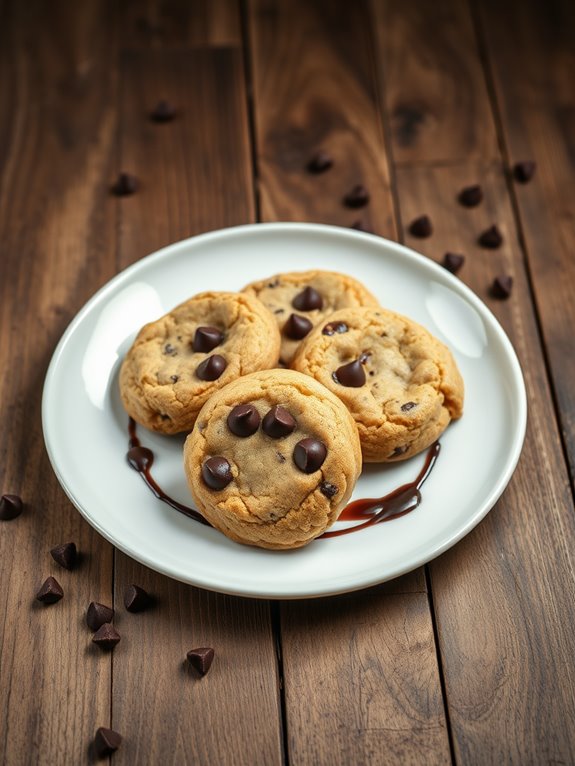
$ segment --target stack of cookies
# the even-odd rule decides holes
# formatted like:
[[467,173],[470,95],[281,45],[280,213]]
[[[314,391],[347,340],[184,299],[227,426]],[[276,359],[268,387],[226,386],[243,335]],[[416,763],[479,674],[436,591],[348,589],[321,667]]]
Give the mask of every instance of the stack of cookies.
[[240,292],[209,292],[196,295],[161,318],[143,327],[123,361],[120,376],[121,397],[128,414],[138,423],[162,434],[188,433],[184,448],[184,466],[190,490],[199,511],[214,526],[235,541],[270,549],[299,548],[325,532],[348,502],[364,462],[393,462],[407,459],[429,447],[463,411],[463,382],[450,351],[428,331],[406,317],[384,309],[365,287],[347,275],[324,271],[280,274],[248,285]]

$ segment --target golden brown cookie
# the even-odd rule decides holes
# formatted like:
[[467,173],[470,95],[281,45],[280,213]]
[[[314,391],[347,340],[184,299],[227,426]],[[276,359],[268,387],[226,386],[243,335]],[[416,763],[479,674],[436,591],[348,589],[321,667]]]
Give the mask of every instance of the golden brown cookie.
[[280,358],[282,364],[289,366],[300,343],[316,324],[323,321],[328,315],[340,309],[351,307],[379,305],[377,300],[361,283],[349,276],[334,272],[318,270],[280,274],[248,285],[242,291],[258,298],[275,316],[282,335]]
[[351,416],[340,400],[312,378],[291,370],[275,369],[251,374],[235,381],[213,395],[201,410],[193,430],[186,439],[184,450],[184,467],[190,489],[198,509],[212,525],[237,542],[273,549],[295,548],[307,544],[330,526],[348,501],[361,469],[361,453],[357,429]]
[[166,315],[142,328],[125,358],[120,371],[120,392],[125,409],[132,418],[147,428],[167,435],[191,430],[200,409],[212,393],[241,375],[277,365],[280,339],[275,319],[260,302],[246,294],[227,292],[204,292],[178,306]]
[[396,461],[409,458],[432,444],[443,432],[451,420],[461,417],[463,408],[464,384],[455,362],[448,348],[424,328],[406,317],[384,309],[356,308],[337,312],[311,332],[300,347],[291,365],[296,369],[317,379],[344,402],[355,419],[359,431],[364,461],[372,462]]

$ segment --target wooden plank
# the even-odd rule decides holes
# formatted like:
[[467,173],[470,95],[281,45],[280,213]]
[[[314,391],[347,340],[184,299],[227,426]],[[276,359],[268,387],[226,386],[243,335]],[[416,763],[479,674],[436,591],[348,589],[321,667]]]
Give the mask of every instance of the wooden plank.
[[[122,653],[114,663],[113,726],[126,737],[121,750],[115,756],[115,763],[219,763],[281,763],[281,719],[275,650],[268,603],[212,594],[169,580],[116,553],[116,603],[121,605],[124,586],[133,583],[143,586],[158,598],[157,609],[134,616],[121,611]],[[125,265],[164,244],[208,229],[253,221],[253,199],[242,63],[238,50],[205,48],[200,50],[128,51],[123,59],[122,69],[121,166],[140,177],[142,185],[138,193],[121,201],[120,265]],[[164,92],[180,109],[177,120],[157,126],[145,117],[151,93]],[[198,680],[183,664],[187,650],[205,645],[214,647],[217,657],[207,677]]]
[[[348,4],[326,0],[318,2],[253,0],[249,4],[249,34],[251,39],[256,140],[260,181],[260,206],[262,220],[299,220],[349,226],[358,221],[380,234],[394,237],[396,233],[392,198],[382,128],[378,114],[378,98],[372,68],[372,45],[365,3]],[[368,207],[358,210],[346,208],[342,202],[345,195],[358,184],[364,185],[372,198]],[[327,151],[335,163],[328,172],[313,174],[305,171],[309,160],[320,150]]]
[[381,79],[385,86],[385,99],[389,120],[394,164],[485,160],[489,162],[498,156],[497,138],[473,26],[467,4],[454,0],[439,0],[433,3],[417,0],[407,3],[400,0],[370,0],[378,48],[378,63]]
[[200,45],[221,46],[241,45],[241,32],[239,0],[175,0],[123,0],[120,11],[122,20],[121,33],[123,44],[130,47],[159,48]]
[[[575,732],[571,726],[557,727],[557,721],[571,721],[575,715],[575,676],[572,659],[575,654],[575,574],[573,556],[575,545],[575,515],[527,281],[503,172],[498,164],[490,168],[465,166],[400,168],[397,172],[399,200],[404,221],[425,211],[436,225],[433,237],[408,243],[439,261],[447,249],[468,255],[460,275],[495,313],[514,344],[524,372],[530,409],[528,430],[521,460],[506,493],[479,527],[454,548],[429,565],[455,755],[460,763],[523,763],[572,762],[575,756]],[[485,202],[472,211],[459,208],[453,193],[472,178],[484,188]],[[481,250],[476,243],[477,232],[496,221],[504,235],[504,245],[496,251]],[[493,276],[502,272],[514,275],[513,293],[508,301],[497,301],[488,294]]]
[[[272,3],[256,0],[248,5],[255,109],[256,138],[262,220],[308,220],[346,225],[359,218],[382,233],[395,235],[395,220],[370,53],[371,42],[365,4],[286,2]],[[292,762],[335,763],[382,763],[399,754],[404,762],[419,762],[425,742],[427,762],[448,762],[449,746],[445,725],[431,620],[426,595],[423,569],[392,582],[345,598],[281,604],[281,631],[289,755]],[[340,205],[345,188],[361,181],[373,195],[368,211],[350,212]],[[337,164],[321,176],[311,176],[304,171],[307,159],[320,147],[333,154]],[[340,651],[351,645],[371,668],[362,676],[374,701],[366,700],[365,687]],[[394,682],[376,687],[376,679],[383,670],[386,675],[409,678],[409,703],[398,697]],[[417,642],[417,652],[411,638],[394,640],[390,636],[399,629]],[[386,728],[385,717],[394,721],[395,731]]]
[[[0,492],[21,494],[26,504],[24,513],[14,521],[0,523],[0,762],[9,766],[23,764],[84,763],[96,727],[110,725],[111,658],[91,651],[90,634],[83,620],[90,600],[111,601],[112,548],[86,524],[61,491],[44,451],[41,427],[41,396],[44,375],[54,346],[73,315],[96,288],[114,272],[115,208],[109,204],[107,185],[115,143],[114,101],[117,83],[108,62],[115,59],[114,10],[109,2],[86,2],[77,7],[61,2],[4,2],[0,13],[0,240],[3,246],[0,261],[0,360],[5,371],[0,380],[0,408],[3,430],[0,452]],[[59,567],[49,555],[50,547],[73,540],[83,555],[79,568],[71,573]],[[64,600],[45,608],[33,597],[48,574],[56,577],[64,589]]]
[[438,680],[434,639],[426,593],[390,597],[376,587],[367,592],[303,603],[287,603],[282,610],[282,626],[286,700],[288,713],[287,730],[290,762],[321,764],[445,764],[451,762],[440,685]]
[[526,160],[537,162],[536,176],[530,184],[513,183],[513,193],[518,207],[534,294],[537,306],[573,481],[575,483],[575,397],[572,382],[575,378],[575,351],[572,328],[575,324],[575,309],[572,298],[575,281],[573,258],[575,239],[571,199],[575,182],[575,89],[573,84],[575,69],[575,5],[558,0],[543,4],[534,2],[478,3],[477,10],[482,22],[482,34],[492,73],[509,165]]

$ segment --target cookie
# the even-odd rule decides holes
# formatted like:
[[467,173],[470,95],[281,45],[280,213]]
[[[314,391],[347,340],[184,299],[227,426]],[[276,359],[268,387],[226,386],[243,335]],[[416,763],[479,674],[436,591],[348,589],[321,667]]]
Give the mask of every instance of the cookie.
[[411,457],[432,444],[443,432],[452,419],[460,418],[463,410],[464,383],[449,349],[424,328],[406,317],[384,309],[356,308],[336,312],[307,336],[293,361],[294,368],[317,379],[344,402],[355,419],[359,431],[364,461],[370,462],[398,461]]
[[306,337],[313,327],[337,310],[352,307],[379,305],[375,297],[360,283],[351,277],[340,273],[318,270],[280,274],[248,285],[242,291],[258,298],[275,316],[282,335],[280,362],[288,367],[302,339]]
[[301,547],[317,537],[333,523],[349,499],[361,469],[361,453],[357,429],[352,417],[340,400],[312,378],[291,370],[276,369],[254,373],[239,379],[214,394],[204,406],[184,445],[184,467],[191,493],[198,509],[212,525],[237,542],[272,549],[287,549]]
[[280,335],[274,318],[258,300],[246,294],[227,292],[205,292],[195,296],[159,319],[146,325],[141,329],[123,361],[120,373],[120,392],[125,409],[134,420],[149,429],[166,434],[190,431],[200,409],[212,393],[242,375],[276,365],[279,357]]

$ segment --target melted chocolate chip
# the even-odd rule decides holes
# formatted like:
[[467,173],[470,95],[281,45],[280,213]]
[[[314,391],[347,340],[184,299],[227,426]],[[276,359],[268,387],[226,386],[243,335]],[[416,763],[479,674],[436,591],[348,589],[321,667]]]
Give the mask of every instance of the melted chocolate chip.
[[99,648],[105,651],[111,650],[118,644],[121,639],[121,637],[112,624],[108,623],[103,623],[93,636],[92,640]]
[[192,343],[192,347],[195,352],[208,352],[212,350],[223,341],[223,333],[218,328],[211,326],[201,326],[196,329]]
[[53,604],[62,599],[64,594],[62,588],[56,579],[50,576],[43,583],[36,595],[37,600],[45,604]]
[[227,424],[230,431],[237,436],[244,438],[252,435],[258,430],[261,419],[258,411],[252,403],[238,405],[232,409],[227,418]]
[[173,383],[174,383],[178,382],[179,378],[179,376],[177,375],[171,375],[170,378]]
[[311,173],[318,174],[324,172],[333,166],[333,158],[326,152],[320,150],[310,159],[307,165],[307,170]]
[[310,332],[314,325],[305,317],[292,313],[283,326],[283,334],[287,337],[294,340],[301,340]]
[[68,570],[72,570],[76,564],[77,558],[77,549],[74,542],[64,543],[51,549],[50,553],[53,559],[62,567]]
[[483,199],[483,194],[481,186],[477,185],[472,185],[462,189],[458,196],[459,203],[466,207],[474,207],[480,204]]
[[369,193],[363,185],[356,185],[345,196],[343,201],[346,206],[352,208],[359,208],[368,204],[369,200]]
[[178,352],[176,348],[172,345],[172,344],[168,343],[164,346],[163,352],[165,355],[176,356]]
[[196,369],[196,375],[200,380],[209,381],[213,381],[219,378],[226,368],[227,364],[226,360],[220,355],[214,354],[200,363]]
[[162,99],[163,100],[158,101],[155,107],[150,113],[150,118],[153,122],[160,123],[165,123],[173,120],[176,115],[176,109],[172,104],[167,101]]
[[139,181],[135,176],[121,171],[111,189],[113,194],[117,196],[127,196],[136,192],[139,186]]
[[86,620],[88,627],[93,631],[97,631],[103,624],[111,622],[114,616],[114,611],[112,608],[97,602],[91,602],[89,605],[86,616]]
[[393,451],[389,458],[393,458],[399,456],[403,454],[408,450],[408,446],[397,446]]
[[465,259],[464,255],[455,253],[447,252],[444,256],[442,264],[445,269],[454,274],[456,274],[462,266]]
[[322,331],[322,334],[330,336],[334,335],[336,333],[343,333],[347,332],[349,328],[346,323],[339,321],[341,322],[332,322],[325,325]]
[[510,275],[500,275],[494,279],[491,288],[491,295],[495,298],[503,300],[509,298],[512,289],[513,279]]
[[536,163],[532,161],[523,161],[515,164],[513,168],[513,175],[516,180],[521,183],[528,183],[534,176],[536,169]]
[[124,590],[124,605],[127,611],[134,613],[143,611],[150,607],[153,603],[153,598],[145,589],[137,585],[131,584]]
[[503,238],[499,230],[496,225],[493,225],[483,232],[478,238],[478,242],[482,247],[490,249],[496,249],[502,244]]
[[292,306],[299,311],[311,311],[317,309],[321,309],[323,305],[323,300],[321,294],[314,288],[309,286],[296,295],[292,301]]
[[0,498],[0,520],[7,521],[17,518],[22,512],[23,508],[23,504],[22,500],[18,495],[6,494]]
[[202,466],[202,477],[205,484],[210,488],[216,490],[220,490],[226,487],[233,479],[229,462],[225,458],[218,456],[214,456],[205,460]]
[[357,359],[345,365],[340,366],[333,374],[334,381],[346,387],[360,387],[364,385],[366,381],[366,375],[361,360]]
[[432,234],[433,228],[430,218],[426,215],[422,215],[412,221],[409,227],[409,231],[411,235],[420,238],[427,238]]
[[400,409],[405,412],[417,407],[417,403],[413,402],[414,401],[410,401],[403,404]]
[[323,463],[327,455],[327,449],[323,443],[316,439],[308,437],[301,440],[294,446],[293,456],[294,462],[301,471],[307,474],[313,473],[319,469]]
[[94,741],[94,748],[97,758],[104,758],[111,755],[117,751],[122,741],[122,736],[117,732],[111,729],[103,727],[97,729]]
[[262,424],[262,429],[266,435],[276,439],[284,437],[292,433],[296,427],[296,422],[287,409],[277,404],[265,415]]
[[209,670],[213,661],[215,653],[212,647],[201,647],[199,648],[193,649],[187,652],[186,657],[191,666],[203,677]]
[[339,490],[337,486],[332,483],[326,481],[322,481],[319,486],[321,492],[329,499],[333,498],[337,494]]

